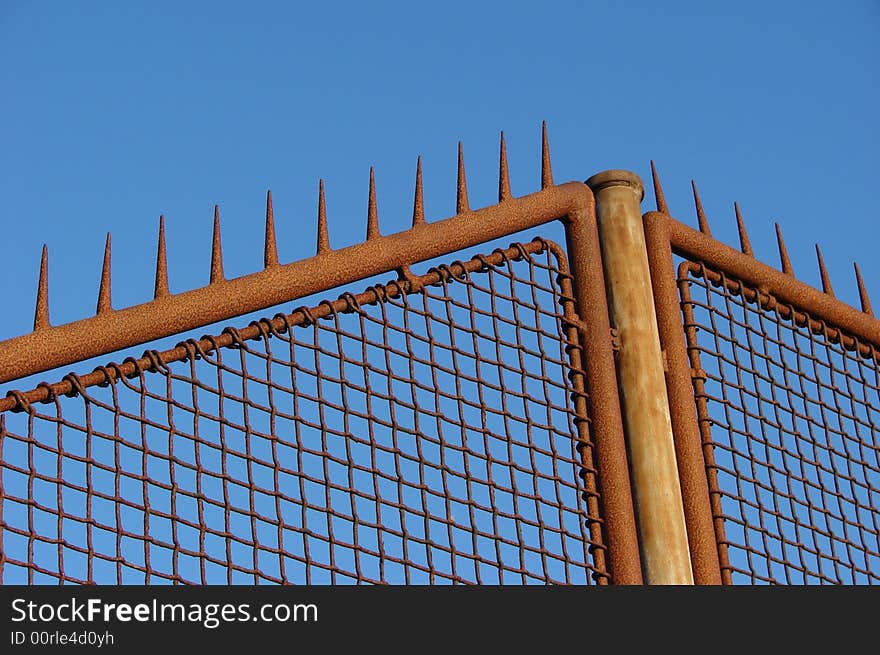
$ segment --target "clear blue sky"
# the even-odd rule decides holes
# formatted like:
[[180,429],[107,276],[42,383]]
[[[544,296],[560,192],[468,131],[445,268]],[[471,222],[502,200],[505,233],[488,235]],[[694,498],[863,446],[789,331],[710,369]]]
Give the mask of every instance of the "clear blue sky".
[[[281,261],[313,255],[318,178],[325,178],[332,245],[338,249],[364,237],[369,166],[375,166],[382,233],[404,230],[410,223],[415,157],[424,157],[426,215],[430,222],[454,214],[456,142],[464,142],[472,208],[492,204],[497,192],[498,131],[507,133],[514,195],[538,189],[540,121],[549,124],[556,182],[581,180],[609,167],[632,169],[649,182],[649,159],[657,160],[673,215],[695,224],[689,181],[696,177],[716,237],[736,245],[733,200],[741,203],[756,252],[766,262],[777,265],[773,220],[781,223],[795,269],[806,282],[819,285],[813,243],[820,240],[838,296],[858,304],[851,262],[857,260],[880,311],[880,267],[875,209],[880,47],[880,4],[875,1],[825,2],[569,2],[319,3],[7,2],[0,6],[0,246],[4,278],[0,340],[27,332],[32,325],[41,244],[50,246],[50,312],[55,325],[94,313],[105,232],[113,232],[113,297],[117,309],[152,298],[158,216],[166,215],[171,291],[202,287],[208,280],[213,204],[221,206],[226,275],[232,278],[261,268],[265,191],[273,190]],[[162,538],[163,522],[153,521],[151,535]],[[650,190],[642,208],[654,208]]]
[[[428,220],[453,215],[456,141],[465,142],[472,207],[495,202],[498,130],[507,132],[514,194],[538,189],[540,121],[548,120],[556,181],[582,180],[604,168],[629,168],[649,179],[649,159],[657,160],[673,214],[693,222],[689,180],[696,177],[716,236],[736,244],[732,202],[740,200],[757,254],[776,265],[772,220],[781,222],[795,268],[804,280],[818,285],[813,243],[820,240],[838,295],[857,303],[851,261],[859,261],[876,306],[880,304],[875,160],[878,147],[880,4],[865,0],[832,4],[815,2],[742,2],[372,3],[43,3],[3,2],[0,12],[0,215],[4,289],[0,340],[26,332],[32,325],[40,247],[50,245],[51,318],[57,325],[94,312],[105,232],[113,231],[114,305],[118,308],[152,298],[157,217],[166,214],[172,292],[207,283],[212,207],[220,203],[227,276],[244,274],[260,268],[265,190],[272,188],[283,262],[312,255],[318,177],[326,179],[332,244],[337,248],[363,238],[369,165],[376,166],[381,228],[386,234],[409,226],[415,158],[423,154]],[[643,207],[654,207],[650,192]]]

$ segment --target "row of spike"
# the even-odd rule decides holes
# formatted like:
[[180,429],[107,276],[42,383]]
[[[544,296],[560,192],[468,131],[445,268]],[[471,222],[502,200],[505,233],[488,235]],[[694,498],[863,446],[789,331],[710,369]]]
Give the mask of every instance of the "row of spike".
[[[786,246],[784,242],[780,225],[775,222],[775,229],[780,258],[781,270],[791,277],[795,276]],[[734,201],[734,206],[741,249],[744,254],[754,256],[753,252],[738,203]],[[655,165],[651,160],[651,168],[657,211],[670,214]],[[703,209],[696,184],[692,179],[691,183],[700,232],[711,235],[707,218]],[[820,276],[823,292],[831,296],[835,296],[819,244],[815,244]],[[853,263],[861,303],[862,311],[873,316],[870,300],[857,263]]]
[[[48,247],[43,244],[34,325],[34,331],[50,328],[48,292]],[[170,296],[166,252],[164,216],[160,216],[158,239],[154,299]],[[111,292],[111,236],[108,232],[106,239],[97,307],[97,315],[112,311]],[[271,190],[267,194],[264,257],[264,269],[279,266]],[[215,204],[214,213],[210,278],[209,285],[224,280],[220,231],[219,207]],[[463,214],[470,211],[462,143],[458,142],[456,214]],[[331,251],[327,222],[323,180],[319,180],[317,256]],[[371,240],[380,237],[374,170],[370,167],[366,240]],[[499,186],[498,196],[499,202],[511,199],[511,194],[505,137],[502,130],[500,139]],[[412,228],[425,224],[421,155],[417,161]],[[542,189],[553,186],[547,130],[545,121],[542,125],[542,150],[541,183]]]

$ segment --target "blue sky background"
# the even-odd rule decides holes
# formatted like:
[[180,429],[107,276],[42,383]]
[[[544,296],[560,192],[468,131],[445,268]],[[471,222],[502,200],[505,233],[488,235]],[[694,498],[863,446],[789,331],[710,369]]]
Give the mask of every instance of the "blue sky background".
[[[772,221],[781,223],[798,276],[818,286],[813,243],[820,240],[839,297],[858,304],[851,261],[858,260],[876,305],[880,305],[880,268],[875,211],[880,4],[870,1],[739,3],[666,2],[446,3],[165,3],[9,3],[0,9],[0,205],[0,253],[5,281],[0,340],[31,329],[41,244],[49,243],[51,317],[56,325],[94,312],[105,232],[113,231],[113,306],[135,305],[152,297],[158,215],[166,214],[172,292],[204,285],[209,271],[212,206],[220,204],[227,277],[255,271],[261,267],[265,189],[273,189],[281,260],[289,261],[313,255],[318,178],[325,178],[332,245],[354,244],[364,236],[369,165],[376,166],[381,230],[387,234],[409,226],[416,156],[423,154],[428,220],[454,214],[456,141],[465,143],[472,208],[496,201],[498,130],[507,132],[514,194],[526,194],[539,188],[539,123],[548,120],[556,181],[582,180],[606,168],[629,168],[649,180],[649,159],[657,160],[672,213],[694,224],[689,180],[696,177],[716,237],[736,244],[732,202],[739,199],[759,257],[777,264]],[[650,192],[642,208],[654,208]]]
[[[332,245],[338,249],[364,238],[369,166],[376,166],[381,230],[386,234],[409,227],[416,156],[424,157],[426,215],[432,221],[454,214],[456,142],[464,141],[472,208],[494,203],[497,191],[498,131],[506,130],[514,195],[539,188],[540,121],[548,121],[556,181],[581,180],[608,168],[631,168],[649,182],[649,159],[657,160],[672,214],[695,225],[689,182],[696,177],[715,236],[736,245],[733,200],[740,201],[758,257],[777,265],[773,220],[782,225],[794,266],[801,279],[819,286],[813,243],[820,240],[838,296],[858,306],[851,261],[859,261],[876,306],[880,307],[873,155],[878,149],[880,4],[873,2],[700,3],[696,2],[396,3],[40,3],[6,1],[0,12],[0,222],[4,288],[0,340],[31,330],[41,244],[50,245],[50,312],[55,325],[94,313],[105,232],[113,232],[113,298],[117,309],[152,298],[158,214],[166,215],[171,289],[176,293],[206,284],[208,278],[213,204],[220,204],[227,278],[261,268],[265,191],[272,188],[282,262],[313,255],[318,178],[325,178]],[[642,208],[654,207],[650,190]]]

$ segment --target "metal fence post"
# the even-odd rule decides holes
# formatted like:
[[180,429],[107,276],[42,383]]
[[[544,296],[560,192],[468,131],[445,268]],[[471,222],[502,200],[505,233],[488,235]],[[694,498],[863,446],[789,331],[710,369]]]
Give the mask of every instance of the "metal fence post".
[[618,376],[626,437],[628,446],[645,581],[650,584],[693,584],[693,577],[664,376],[664,364],[659,340],[640,205],[645,191],[639,175],[623,170],[609,170],[595,175],[586,181],[596,196],[600,239],[612,324],[619,338]]

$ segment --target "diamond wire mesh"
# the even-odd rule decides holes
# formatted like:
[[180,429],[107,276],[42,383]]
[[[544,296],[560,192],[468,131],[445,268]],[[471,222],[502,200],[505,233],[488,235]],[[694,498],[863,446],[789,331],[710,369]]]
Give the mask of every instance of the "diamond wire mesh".
[[685,262],[679,269],[678,279],[691,364],[695,371],[695,391],[707,458],[711,494],[718,495],[725,536],[720,543],[725,580],[734,583],[842,584],[877,584],[880,580],[880,355],[872,345],[856,343],[856,352],[840,344],[853,339],[814,320],[798,308],[777,304],[775,299],[700,263]]
[[575,414],[573,377],[583,375],[567,318],[574,310],[567,267],[538,240],[433,270],[421,279],[433,282],[407,296],[396,282],[249,325],[249,335],[227,327],[228,347],[214,337],[185,341],[183,358],[148,351],[128,378],[113,363],[105,368],[105,384],[86,389],[73,374],[74,398],[54,396],[47,405],[21,403],[20,412],[7,412],[0,447],[3,583],[245,583],[582,583],[607,582],[590,442],[574,437],[588,417]]

